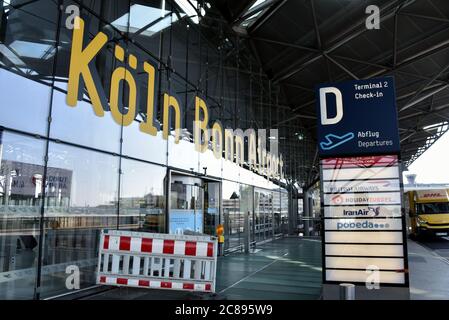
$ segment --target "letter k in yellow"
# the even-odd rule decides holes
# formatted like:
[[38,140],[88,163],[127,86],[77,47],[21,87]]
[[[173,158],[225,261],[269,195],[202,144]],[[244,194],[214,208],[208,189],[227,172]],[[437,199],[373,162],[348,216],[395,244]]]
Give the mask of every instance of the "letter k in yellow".
[[[89,96],[91,100],[94,111],[97,116],[102,117],[104,113],[103,103],[107,103],[103,90],[98,91],[89,64],[107,42],[108,38],[106,34],[99,32],[83,51],[84,21],[79,17],[75,17],[75,26],[78,25],[79,27],[73,29],[73,33],[71,53],[70,66],[68,85],[68,89],[66,101],[68,105],[73,107],[76,106],[78,99],[80,90],[79,85],[81,76],[82,76]],[[97,75],[96,70],[93,75]]]

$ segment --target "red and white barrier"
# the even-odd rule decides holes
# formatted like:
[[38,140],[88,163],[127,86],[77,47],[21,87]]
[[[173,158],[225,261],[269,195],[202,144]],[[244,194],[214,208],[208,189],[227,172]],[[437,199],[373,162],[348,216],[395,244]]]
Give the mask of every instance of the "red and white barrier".
[[136,287],[194,291],[215,292],[215,282],[217,255],[217,241],[215,237],[160,234],[113,230],[103,230],[100,237],[99,258],[97,274],[97,284]]

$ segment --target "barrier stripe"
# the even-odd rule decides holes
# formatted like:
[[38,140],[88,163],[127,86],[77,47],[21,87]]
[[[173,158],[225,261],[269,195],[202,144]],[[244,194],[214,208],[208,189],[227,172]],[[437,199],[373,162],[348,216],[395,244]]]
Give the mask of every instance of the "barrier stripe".
[[139,280],[138,285],[140,286],[144,286],[149,287],[150,285],[150,281],[148,280]]
[[100,276],[99,282],[102,283],[122,285],[128,285],[138,287],[164,288],[167,289],[180,289],[196,291],[211,291],[211,283],[200,284],[196,284],[188,282],[164,281],[160,281],[136,279],[130,279],[121,277],[119,278],[112,277]]
[[137,285],[138,287],[139,281],[137,279],[128,279],[127,285],[136,287]]
[[120,239],[119,250],[129,251],[130,249],[130,247],[131,237],[127,236],[121,236]]
[[209,257],[213,257],[213,243],[208,243],[207,252],[207,256]]
[[151,253],[152,251],[152,239],[146,238],[142,238],[141,249],[142,253],[143,252]]
[[192,283],[183,283],[183,289],[189,290],[193,290],[194,288],[194,284]]
[[185,243],[185,250],[184,254],[190,256],[194,256],[196,255],[197,247],[196,242],[188,241],[186,242]]
[[207,252],[208,244],[205,242],[197,242],[196,247],[197,245],[196,254],[199,257],[205,257],[207,256]]
[[109,235],[105,235],[104,238],[103,249],[107,249],[106,250],[109,248]]
[[102,232],[102,236],[97,269],[97,284],[147,288],[211,292],[215,292],[216,256],[216,240],[212,237],[174,236],[123,231],[108,231],[108,234]]
[[138,237],[132,237],[131,239],[130,246],[130,250],[134,252],[140,252],[141,249],[142,239]]
[[174,254],[190,256],[207,257],[214,257],[214,244],[205,242],[197,241],[170,240],[166,239],[155,239],[124,236],[112,237],[108,235],[104,235],[103,250],[119,250],[135,252],[155,253],[166,254]]
[[159,239],[153,239],[153,242],[152,253],[155,253],[162,254],[163,250],[163,241],[165,240]]
[[173,240],[163,240],[163,254],[172,254],[174,253],[174,249],[175,241]]
[[174,250],[173,254],[179,255],[183,255],[185,254],[186,246],[186,241],[180,240],[176,241],[175,240],[174,246]]
[[109,241],[109,245],[108,249],[111,250],[119,250],[120,236],[110,236]]

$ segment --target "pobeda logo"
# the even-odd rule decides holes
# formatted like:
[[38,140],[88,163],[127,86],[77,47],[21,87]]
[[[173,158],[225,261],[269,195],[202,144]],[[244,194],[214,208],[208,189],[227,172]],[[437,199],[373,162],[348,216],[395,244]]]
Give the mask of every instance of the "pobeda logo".
[[337,230],[345,230],[343,229],[350,230],[356,230],[377,229],[387,229],[391,226],[387,223],[374,223],[367,220],[368,221],[360,222],[338,222],[337,225]]
[[[84,31],[84,20],[75,15],[71,52],[69,76],[66,103],[72,107],[76,107],[78,100],[83,100],[84,86],[91,101],[92,108],[96,116],[101,117],[105,116],[105,110],[109,110],[114,121],[123,127],[130,126],[134,121],[138,110],[146,109],[146,113],[139,125],[139,130],[144,133],[155,137],[161,129],[156,117],[158,107],[155,101],[155,91],[156,68],[146,60],[139,64],[138,57],[132,54],[128,54],[122,46],[115,44],[114,51],[115,58],[118,62],[118,66],[113,70],[110,81],[110,94],[107,98],[94,62],[96,56],[110,40],[107,34],[100,32],[84,47],[83,43],[85,38]],[[269,177],[278,176],[283,179],[283,164],[282,155],[278,155],[270,143],[270,153],[265,149],[266,137],[261,138],[260,129],[258,138],[254,129],[248,129],[244,132],[240,129],[224,129],[220,121],[216,120],[210,129],[209,112],[205,101],[199,97],[195,95],[195,119],[193,123],[195,150],[201,153],[206,152],[211,139],[213,155],[218,159],[224,158],[229,161],[234,161],[242,167],[246,161],[251,169]],[[163,106],[162,115],[162,138],[167,140],[170,134],[171,123],[174,122],[174,140],[177,145],[182,137],[182,122],[183,106],[179,103],[177,98],[167,93],[162,93],[161,98]],[[147,92],[140,92],[140,88],[145,87],[135,81],[140,79],[137,74],[145,75]],[[128,86],[127,105],[124,105],[122,93],[120,87],[121,83]],[[146,106],[139,106],[138,96],[143,93],[146,98]],[[245,137],[249,139],[245,151]]]

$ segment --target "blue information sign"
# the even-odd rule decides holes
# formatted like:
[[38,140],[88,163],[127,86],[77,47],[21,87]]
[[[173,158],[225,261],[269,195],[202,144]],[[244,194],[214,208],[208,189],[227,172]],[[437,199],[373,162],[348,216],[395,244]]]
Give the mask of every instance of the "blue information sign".
[[394,82],[392,76],[374,79],[349,81],[338,83],[329,83],[318,85],[316,91],[318,122],[318,142],[319,153],[321,157],[346,155],[350,156],[380,154],[395,154],[400,152],[400,146],[397,121],[397,115]]

